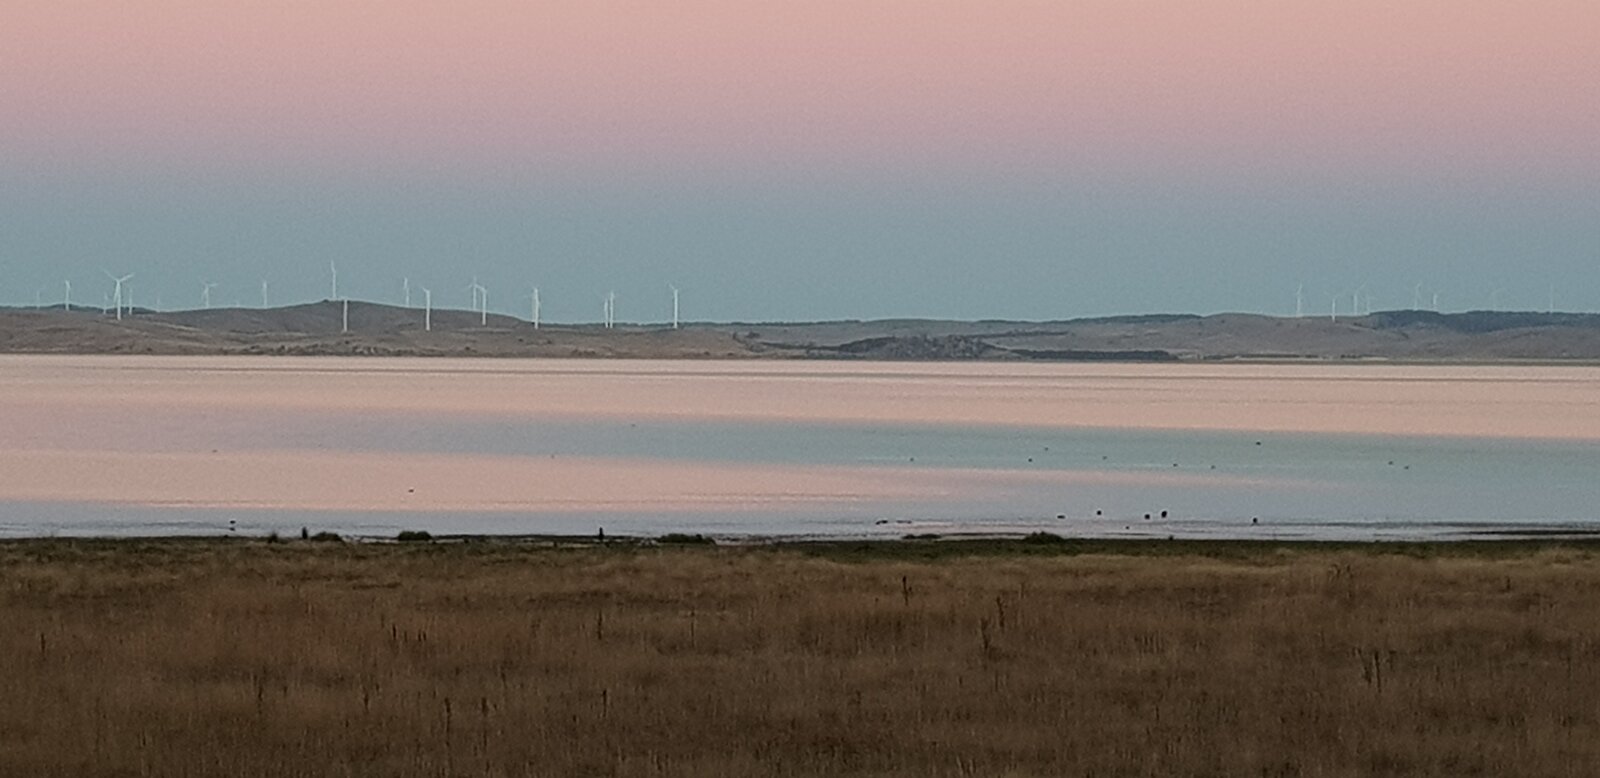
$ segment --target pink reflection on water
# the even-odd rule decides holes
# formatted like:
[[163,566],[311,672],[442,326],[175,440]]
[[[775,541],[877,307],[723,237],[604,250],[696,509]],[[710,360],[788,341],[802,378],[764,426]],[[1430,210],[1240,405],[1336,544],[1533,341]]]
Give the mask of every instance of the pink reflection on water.
[[109,410],[122,415],[159,407],[197,413],[232,409],[347,412],[379,411],[509,418],[596,418],[998,425],[1024,427],[1214,430],[1600,440],[1600,367],[1321,365],[1072,365],[480,360],[431,359],[56,357],[0,357],[0,418],[12,435],[47,436],[76,415]]
[[1045,471],[765,465],[581,457],[543,458],[336,452],[277,451],[210,453],[155,453],[48,450],[0,453],[0,499],[36,502],[97,502],[164,507],[370,511],[604,511],[711,512],[753,509],[779,511],[850,503],[975,498],[1039,484],[1204,485],[1266,485],[1250,478],[1100,471]]
[[[828,423],[976,424],[1022,427],[1222,430],[1600,440],[1600,368],[1494,367],[896,364],[764,362],[738,363],[238,358],[3,357],[0,371],[0,500],[277,509],[403,511],[793,511],[815,506],[983,498],[1043,484],[1120,484],[1138,486],[1268,486],[1263,482],[1216,474],[818,466],[604,458],[556,458],[338,450],[212,450],[196,448],[198,426],[228,423],[227,434],[246,440],[272,419],[305,414],[412,414],[425,419],[650,419]],[[1273,486],[1317,487],[1274,479]]]

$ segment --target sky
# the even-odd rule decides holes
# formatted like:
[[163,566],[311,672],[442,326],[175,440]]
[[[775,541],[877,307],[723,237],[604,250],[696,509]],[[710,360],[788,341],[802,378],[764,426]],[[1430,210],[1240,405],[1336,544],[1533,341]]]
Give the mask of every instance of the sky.
[[1373,308],[1512,309],[1600,310],[1600,10],[1595,0],[968,0],[810,0],[806,2],[554,0],[0,0],[0,304],[60,303],[68,279],[76,301],[98,305],[123,273],[135,304],[198,308],[203,281],[217,283],[213,304],[260,305],[263,280],[272,305],[328,298],[332,263],[338,263],[341,296],[397,303],[404,283],[433,289],[436,306],[469,307],[474,276],[488,288],[491,309],[526,316],[531,288],[539,286],[546,320],[595,321],[610,290],[621,321],[660,321],[671,314],[670,284],[680,287],[686,320],[751,321],[905,317],[1054,319],[1141,312],[1295,312],[1297,288],[1306,311],[1348,310],[1358,289]]

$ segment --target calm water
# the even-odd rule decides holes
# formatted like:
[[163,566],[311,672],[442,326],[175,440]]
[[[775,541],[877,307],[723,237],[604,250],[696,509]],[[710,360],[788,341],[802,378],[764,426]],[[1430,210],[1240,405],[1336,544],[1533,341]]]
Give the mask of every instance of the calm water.
[[683,530],[737,536],[896,536],[912,533],[1052,531],[1064,534],[1203,537],[1463,537],[1497,531],[1600,530],[1600,369],[1538,367],[962,365],[827,363],[577,362],[236,358],[0,357],[0,535],[259,534],[313,528],[380,537],[408,528],[439,532],[656,534]]

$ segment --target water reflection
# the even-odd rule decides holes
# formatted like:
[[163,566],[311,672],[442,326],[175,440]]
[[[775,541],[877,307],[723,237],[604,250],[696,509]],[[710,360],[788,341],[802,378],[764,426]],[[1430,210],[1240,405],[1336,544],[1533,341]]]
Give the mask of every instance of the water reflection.
[[447,532],[554,533],[695,531],[755,535],[880,535],[1045,529],[1070,534],[1416,537],[1468,534],[1507,525],[1588,526],[1600,497],[1593,480],[1600,438],[1600,371],[1582,368],[1458,368],[1195,366],[886,365],[794,363],[560,363],[434,360],[71,358],[0,359],[0,534],[292,531],[302,525],[382,535],[404,527]]

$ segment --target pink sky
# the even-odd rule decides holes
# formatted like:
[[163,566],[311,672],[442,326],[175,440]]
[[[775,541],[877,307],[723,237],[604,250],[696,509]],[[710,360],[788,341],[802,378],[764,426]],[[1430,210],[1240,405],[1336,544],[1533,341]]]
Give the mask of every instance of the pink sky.
[[138,152],[252,163],[406,159],[432,165],[590,166],[599,164],[808,166],[819,162],[1019,168],[1105,162],[1225,168],[1234,164],[1334,170],[1347,167],[1594,172],[1600,168],[1600,4],[1591,0],[1339,0],[1065,0],[1030,2],[676,0],[672,2],[311,0],[55,0],[9,4],[0,25],[0,151],[119,158]]

